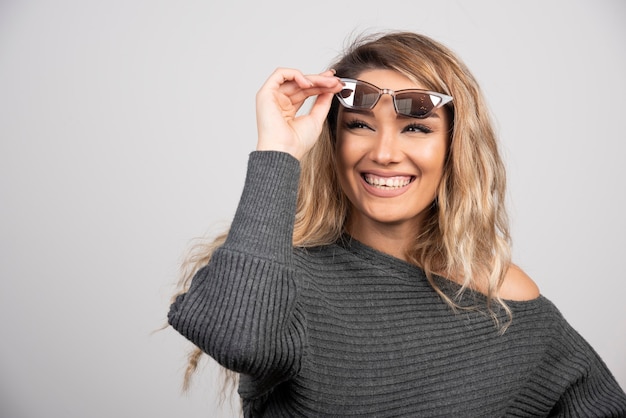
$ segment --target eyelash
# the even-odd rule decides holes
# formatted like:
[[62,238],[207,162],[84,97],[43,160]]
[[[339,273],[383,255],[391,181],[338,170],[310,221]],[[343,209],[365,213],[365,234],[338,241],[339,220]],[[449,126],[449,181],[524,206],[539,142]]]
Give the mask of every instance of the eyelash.
[[[413,132],[430,133],[434,132],[430,128],[422,124],[412,123],[403,128],[403,132]],[[345,123],[347,129],[372,129],[368,124],[360,120],[353,120]]]
[[360,129],[367,128],[372,129],[365,122],[358,120],[354,120],[346,122],[346,128],[351,129]]
[[404,131],[408,131],[410,129],[418,131],[424,133],[430,133],[434,132],[428,127],[422,124],[410,124],[404,128]]

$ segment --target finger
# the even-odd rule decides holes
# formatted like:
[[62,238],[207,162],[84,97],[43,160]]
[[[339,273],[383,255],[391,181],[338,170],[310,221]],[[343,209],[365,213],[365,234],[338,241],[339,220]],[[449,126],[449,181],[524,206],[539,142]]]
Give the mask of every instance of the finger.
[[[342,84],[340,80],[334,76],[334,71],[327,70],[319,74],[312,74],[306,76],[298,70],[289,68],[277,68],[270,76],[263,87],[259,91],[257,95],[257,100],[265,100],[281,96],[290,101],[294,107],[299,108],[308,98],[327,93],[336,93],[341,90]],[[278,92],[280,96],[274,96]]]
[[334,77],[337,72],[333,69],[329,69],[317,74],[304,75],[301,73],[298,74],[303,77],[296,76],[295,81],[297,81],[300,86],[304,88],[307,82],[313,86],[320,82],[324,83],[328,85],[338,79]]
[[289,68],[277,68],[268,80],[276,85],[280,86],[289,82],[293,82],[301,88],[311,87],[314,84],[309,80],[307,79],[301,71],[295,69]]
[[272,81],[278,85],[294,89],[298,88],[305,89],[317,86],[333,87],[340,81],[334,76],[335,72],[334,70],[327,70],[319,74],[313,74],[305,75],[299,70],[288,68],[278,68],[272,76]]
[[341,89],[337,88],[331,88],[333,89],[325,88],[319,88],[315,87],[317,88],[312,88],[304,90],[300,90],[295,92],[287,97],[294,105],[302,103],[306,100],[310,98],[324,94],[330,94],[331,96],[336,93]]
[[339,92],[343,86],[342,81],[330,73],[323,75],[310,75],[306,76],[306,84],[303,80],[298,83],[286,83],[280,86],[280,92],[289,96],[297,94],[302,92],[308,96],[320,94],[328,91],[333,92]]
[[312,77],[311,82],[313,80],[314,86],[308,88],[302,89],[292,86],[284,86],[283,93],[289,97],[294,103],[303,101],[310,97],[328,93],[334,94],[339,92],[343,87],[341,81],[334,77]]
[[311,75],[307,76],[307,79],[313,82],[313,85],[317,86],[334,87],[342,84],[341,80],[333,75],[334,74],[330,72],[326,72],[318,75]]
[[316,120],[321,123],[326,117],[329,111],[332,101],[333,93],[325,93],[317,96],[317,97],[308,115]]

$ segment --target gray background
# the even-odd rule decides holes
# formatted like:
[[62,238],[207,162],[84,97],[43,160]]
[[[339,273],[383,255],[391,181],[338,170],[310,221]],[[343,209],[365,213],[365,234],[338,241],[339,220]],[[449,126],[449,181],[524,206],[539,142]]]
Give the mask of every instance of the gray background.
[[465,60],[482,85],[495,120],[508,168],[515,259],[597,350],[625,388],[626,384],[626,305],[623,297],[625,236],[624,99],[626,92],[626,2],[617,0],[559,1],[286,1],[87,0],[21,1],[1,0],[0,5],[0,319],[0,416],[5,417],[217,417],[212,365],[197,377],[195,388],[186,396],[179,391],[187,342],[172,330],[151,333],[164,323],[181,256],[193,237],[218,232],[230,222],[241,190],[247,155],[255,146],[254,94],[275,66],[297,67],[306,72],[320,72],[338,54],[349,35],[366,30],[405,29],[423,32],[447,44]]

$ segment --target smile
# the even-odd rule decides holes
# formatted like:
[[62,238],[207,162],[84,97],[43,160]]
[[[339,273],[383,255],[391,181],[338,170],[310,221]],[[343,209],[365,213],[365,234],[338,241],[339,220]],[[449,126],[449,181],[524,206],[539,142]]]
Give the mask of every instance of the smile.
[[370,174],[363,174],[363,179],[370,185],[377,188],[387,190],[397,189],[405,187],[413,181],[416,178],[412,176],[403,176],[383,177],[377,176]]

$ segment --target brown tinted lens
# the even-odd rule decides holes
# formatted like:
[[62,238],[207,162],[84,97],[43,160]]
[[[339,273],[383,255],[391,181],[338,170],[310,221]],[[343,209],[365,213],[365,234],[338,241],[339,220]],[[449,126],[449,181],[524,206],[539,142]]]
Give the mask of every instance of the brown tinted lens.
[[367,109],[371,109],[377,101],[380,95],[378,90],[364,83],[352,81],[344,81],[345,88],[340,91],[338,95],[346,106],[354,108]]
[[369,109],[373,107],[376,103],[380,96],[380,91],[366,84],[358,83],[355,87],[355,95],[354,99],[353,106],[361,108]]
[[412,117],[423,118],[429,115],[436,106],[441,100],[436,96],[419,92],[405,92],[403,93],[396,94],[396,104],[398,113]]

